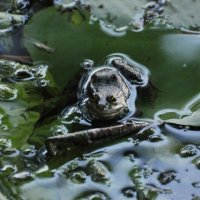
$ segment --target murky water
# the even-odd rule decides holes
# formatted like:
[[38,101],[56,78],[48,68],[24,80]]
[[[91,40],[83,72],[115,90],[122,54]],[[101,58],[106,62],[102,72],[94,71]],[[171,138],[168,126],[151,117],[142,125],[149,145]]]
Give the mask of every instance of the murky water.
[[[62,200],[107,200],[115,199],[124,200],[128,199],[149,200],[189,199],[194,200],[200,199],[200,141],[198,121],[199,113],[199,67],[200,39],[198,29],[194,32],[181,30],[167,23],[166,19],[160,16],[166,5],[171,6],[169,1],[143,1],[149,3],[134,16],[132,23],[127,24],[127,19],[123,20],[124,26],[119,27],[115,20],[109,16],[105,19],[101,18],[102,14],[110,5],[97,5],[88,19],[84,9],[88,10],[90,5],[83,2],[76,1],[70,4],[55,0],[56,10],[50,1],[46,3],[42,1],[18,1],[14,6],[7,1],[2,1],[5,10],[15,17],[14,26],[9,23],[10,16],[0,14],[0,18],[5,17],[0,23],[0,58],[0,191],[4,197],[1,198],[32,200],[46,199],[51,200],[57,199]],[[130,113],[126,117],[134,116],[140,121],[146,120],[152,124],[151,129],[146,129],[130,135],[91,145],[75,146],[62,154],[55,157],[48,156],[45,146],[45,139],[50,136],[65,135],[69,132],[108,126],[107,122],[93,124],[78,106],[76,94],[79,81],[82,74],[80,65],[82,60],[87,59],[82,65],[102,66],[112,61],[116,56],[123,55],[133,63],[142,63],[145,67],[145,75],[149,76],[149,81],[144,83],[144,89],[138,90],[135,85],[127,84],[132,91],[128,104]],[[169,119],[180,119],[191,114],[194,113],[193,117],[182,121],[183,125],[174,125]],[[21,26],[27,19],[27,13],[34,19],[23,26]],[[67,29],[56,21],[56,16],[60,23],[72,24]],[[162,124],[160,117],[166,115],[168,119]],[[30,27],[40,24],[36,32]],[[44,23],[50,33],[45,35]],[[60,32],[58,32],[55,24],[59,26]],[[52,20],[45,21],[50,15]],[[44,22],[39,20],[42,15]],[[57,34],[66,37],[59,38]],[[103,10],[98,13],[95,9]],[[116,125],[114,120],[111,125]],[[44,34],[46,41],[42,39]],[[83,95],[79,90],[79,96]]]

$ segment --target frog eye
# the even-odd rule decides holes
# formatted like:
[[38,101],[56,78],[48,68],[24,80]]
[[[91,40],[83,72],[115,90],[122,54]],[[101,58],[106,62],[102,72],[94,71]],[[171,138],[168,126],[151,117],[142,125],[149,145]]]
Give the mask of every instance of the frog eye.
[[90,100],[95,101],[96,102],[100,99],[98,95],[93,93],[90,98]]
[[108,103],[115,103],[116,102],[116,98],[112,95],[108,96],[107,95],[106,99]]

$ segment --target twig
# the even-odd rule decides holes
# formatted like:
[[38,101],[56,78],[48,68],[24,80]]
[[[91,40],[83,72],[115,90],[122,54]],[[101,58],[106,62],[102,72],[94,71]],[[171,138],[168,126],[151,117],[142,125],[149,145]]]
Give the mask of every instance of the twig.
[[144,128],[150,125],[150,124],[146,122],[142,122],[130,120],[129,121],[123,124],[119,124],[119,125],[102,128],[98,128],[80,131],[72,133],[68,133],[67,135],[63,135],[50,137],[45,141],[46,146],[49,154],[53,156],[60,154],[74,146],[82,146],[91,145],[95,143],[96,143],[121,137],[127,135],[131,133],[135,133]]

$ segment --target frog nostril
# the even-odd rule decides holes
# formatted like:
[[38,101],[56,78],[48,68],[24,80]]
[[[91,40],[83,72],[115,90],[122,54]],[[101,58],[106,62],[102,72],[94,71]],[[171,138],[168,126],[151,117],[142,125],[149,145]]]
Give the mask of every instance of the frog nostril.
[[110,95],[106,97],[106,101],[109,103],[115,103],[116,102],[116,98],[112,95]]
[[94,102],[98,102],[100,99],[98,95],[96,94],[92,94],[90,98],[90,100]]

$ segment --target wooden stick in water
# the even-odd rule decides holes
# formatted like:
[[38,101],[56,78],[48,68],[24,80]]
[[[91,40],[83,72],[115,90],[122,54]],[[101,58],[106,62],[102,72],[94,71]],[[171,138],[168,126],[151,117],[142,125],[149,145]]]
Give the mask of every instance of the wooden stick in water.
[[102,128],[98,128],[80,131],[72,133],[69,133],[66,135],[55,136],[47,138],[45,143],[47,148],[48,153],[53,156],[60,154],[74,146],[85,146],[104,141],[106,141],[121,137],[132,133],[135,133],[146,127],[150,125],[149,123],[136,121],[131,120],[123,124],[119,124],[119,125]]

